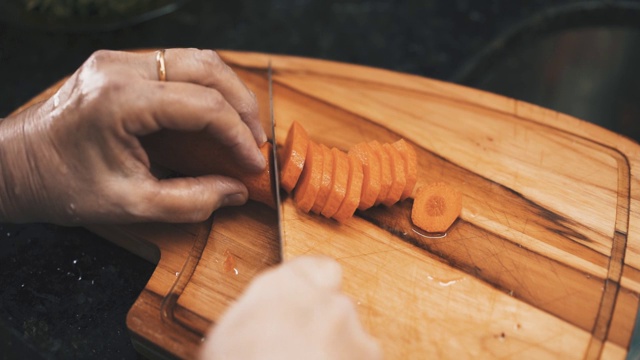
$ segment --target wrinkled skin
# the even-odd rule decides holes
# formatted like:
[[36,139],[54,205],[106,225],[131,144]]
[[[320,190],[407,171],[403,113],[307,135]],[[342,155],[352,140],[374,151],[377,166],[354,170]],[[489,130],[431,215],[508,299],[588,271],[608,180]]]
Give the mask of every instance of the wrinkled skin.
[[166,51],[167,82],[158,82],[155,53],[96,52],[81,66],[52,98],[0,122],[0,160],[2,165],[0,221],[22,222],[45,221],[61,224],[118,223],[147,221],[192,222],[206,219],[219,206],[243,204],[247,198],[247,189],[237,180],[221,176],[204,176],[196,178],[180,178],[160,181],[149,172],[149,160],[137,137],[163,129],[190,131],[206,130],[223,144],[232,148],[239,164],[249,170],[260,171],[266,164],[257,147],[267,139],[259,121],[256,98],[215,52],[192,49],[171,49]]
[[222,317],[219,322],[210,332],[200,354],[201,359],[345,359],[359,359],[374,360],[383,358],[381,351],[375,340],[363,330],[360,324],[352,301],[340,291],[342,271],[340,267],[334,260],[320,257],[301,257],[292,260],[284,265],[266,272],[255,279],[241,297]]
[[[48,222],[66,225],[79,225],[101,223],[130,223],[148,221],[177,222],[196,222],[206,219],[218,207],[243,204],[247,199],[247,188],[236,179],[222,176],[204,176],[193,178],[157,179],[151,172],[149,159],[137,138],[164,129],[187,131],[207,131],[220,143],[231,148],[238,164],[250,171],[261,171],[266,165],[257,146],[267,140],[260,124],[255,96],[215,52],[192,49],[170,49],[166,51],[167,82],[158,82],[155,53],[96,52],[76,71],[54,96],[0,122],[0,222]],[[341,271],[336,262],[326,259],[300,258],[268,271],[251,284],[248,290],[223,318],[203,346],[202,357],[220,359],[376,359],[381,357],[376,342],[362,330],[353,305],[340,291]]]

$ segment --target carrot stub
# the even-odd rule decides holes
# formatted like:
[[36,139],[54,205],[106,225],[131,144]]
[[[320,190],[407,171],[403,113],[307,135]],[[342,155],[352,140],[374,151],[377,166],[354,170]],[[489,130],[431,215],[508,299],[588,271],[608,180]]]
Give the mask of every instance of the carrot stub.
[[414,201],[411,214],[411,218],[414,224],[425,231],[435,233],[443,233],[450,227],[460,214],[462,207],[462,197],[460,192],[448,184],[443,182],[436,182],[421,187],[418,191]]
[[304,169],[303,170],[298,183],[295,189],[293,198],[296,205],[302,212],[309,212],[313,205],[317,196],[322,181],[323,153],[321,147],[314,142],[310,141],[308,146]]
[[381,176],[380,180],[381,188],[375,203],[378,204],[385,200],[387,196],[392,183],[392,179],[390,162],[389,155],[383,150],[382,146],[378,141],[374,140],[375,141],[368,142],[373,152],[378,158],[380,161],[380,166]]
[[336,213],[344,199],[346,194],[346,189],[348,184],[349,172],[349,161],[347,155],[338,149],[336,148],[331,148],[331,153],[333,160],[332,183],[330,192],[324,207],[321,211],[322,215],[328,218],[332,217]]
[[299,179],[304,167],[309,140],[308,134],[298,122],[294,121],[289,129],[284,147],[279,153],[280,177],[280,184],[283,189],[289,193],[294,189]]
[[333,157],[329,148],[325,144],[320,144],[323,156],[323,162],[321,180],[321,184],[317,195],[311,210],[314,213],[319,214],[323,208],[329,196],[331,189],[332,180],[333,164]]
[[270,142],[266,142],[259,148],[266,161],[267,165],[263,171],[259,173],[254,173],[243,171],[233,170],[229,169],[224,173],[226,175],[238,178],[248,189],[248,194],[250,199],[263,203],[275,208],[275,195],[272,190],[272,183],[271,170],[272,166],[271,162],[272,156],[272,145]]
[[361,197],[358,209],[365,210],[373,206],[380,192],[381,185],[380,180],[381,174],[379,158],[375,155],[370,147],[367,143],[358,143],[349,150],[349,154],[353,154],[361,162],[363,171],[363,179],[361,193]]
[[348,153],[349,167],[349,175],[345,197],[338,210],[332,217],[339,222],[343,222],[352,217],[360,203],[363,186],[363,180],[364,176],[362,163],[355,153]]
[[404,139],[400,139],[392,144],[393,147],[397,149],[404,159],[406,184],[401,197],[401,201],[411,196],[413,192],[415,185],[417,181],[417,155],[414,148],[408,143]]
[[387,196],[382,201],[382,203],[387,206],[391,206],[400,201],[402,195],[406,184],[406,179],[404,159],[403,158],[397,149],[390,144],[386,143],[381,146],[387,154],[390,160],[390,165],[392,180]]

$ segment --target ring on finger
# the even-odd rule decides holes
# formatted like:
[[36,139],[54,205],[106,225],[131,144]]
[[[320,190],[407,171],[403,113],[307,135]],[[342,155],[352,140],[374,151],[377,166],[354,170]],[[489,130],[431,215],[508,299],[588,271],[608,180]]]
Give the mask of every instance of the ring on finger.
[[166,81],[166,75],[165,54],[165,49],[161,49],[156,52],[156,59],[157,67],[158,79],[163,82]]

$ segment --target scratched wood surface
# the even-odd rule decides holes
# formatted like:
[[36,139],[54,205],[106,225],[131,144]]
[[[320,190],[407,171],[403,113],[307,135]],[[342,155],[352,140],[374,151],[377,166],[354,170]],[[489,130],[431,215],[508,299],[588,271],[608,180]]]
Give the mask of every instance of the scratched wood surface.
[[[429,238],[414,232],[410,220],[411,199],[390,208],[382,207],[359,213],[345,225],[297,211],[288,197],[284,202],[285,259],[304,254],[324,254],[336,258],[344,267],[344,290],[353,298],[364,326],[381,342],[386,358],[500,358],[621,359],[626,356],[636,317],[640,287],[639,146],[628,139],[578,119],[515,100],[443,82],[377,69],[310,59],[252,53],[222,52],[223,57],[258,96],[265,128],[268,121],[266,64],[271,61],[274,71],[274,104],[277,138],[281,143],[292,120],[300,121],[315,141],[345,149],[362,140],[393,141],[403,137],[418,149],[419,184],[432,181],[449,181],[463,192],[463,214],[443,238]],[[137,348],[150,356],[194,357],[206,331],[259,271],[279,261],[275,211],[261,204],[250,203],[242,207],[217,211],[207,223],[188,225],[146,224],[122,227],[92,227],[95,232],[155,262],[158,268],[128,315],[127,323]],[[38,98],[50,96],[53,88]]]

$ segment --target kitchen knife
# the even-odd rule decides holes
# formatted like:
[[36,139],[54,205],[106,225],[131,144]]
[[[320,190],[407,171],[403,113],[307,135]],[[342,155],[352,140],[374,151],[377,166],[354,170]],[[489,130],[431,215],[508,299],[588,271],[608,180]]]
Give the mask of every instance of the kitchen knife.
[[284,236],[282,224],[282,206],[279,182],[279,171],[277,151],[276,131],[275,130],[276,124],[274,118],[273,93],[272,72],[271,61],[268,62],[268,87],[269,101],[272,145],[272,155],[273,159],[272,164],[272,181],[275,197],[277,216],[277,231],[279,251],[279,258],[278,262],[282,262],[284,259]]

